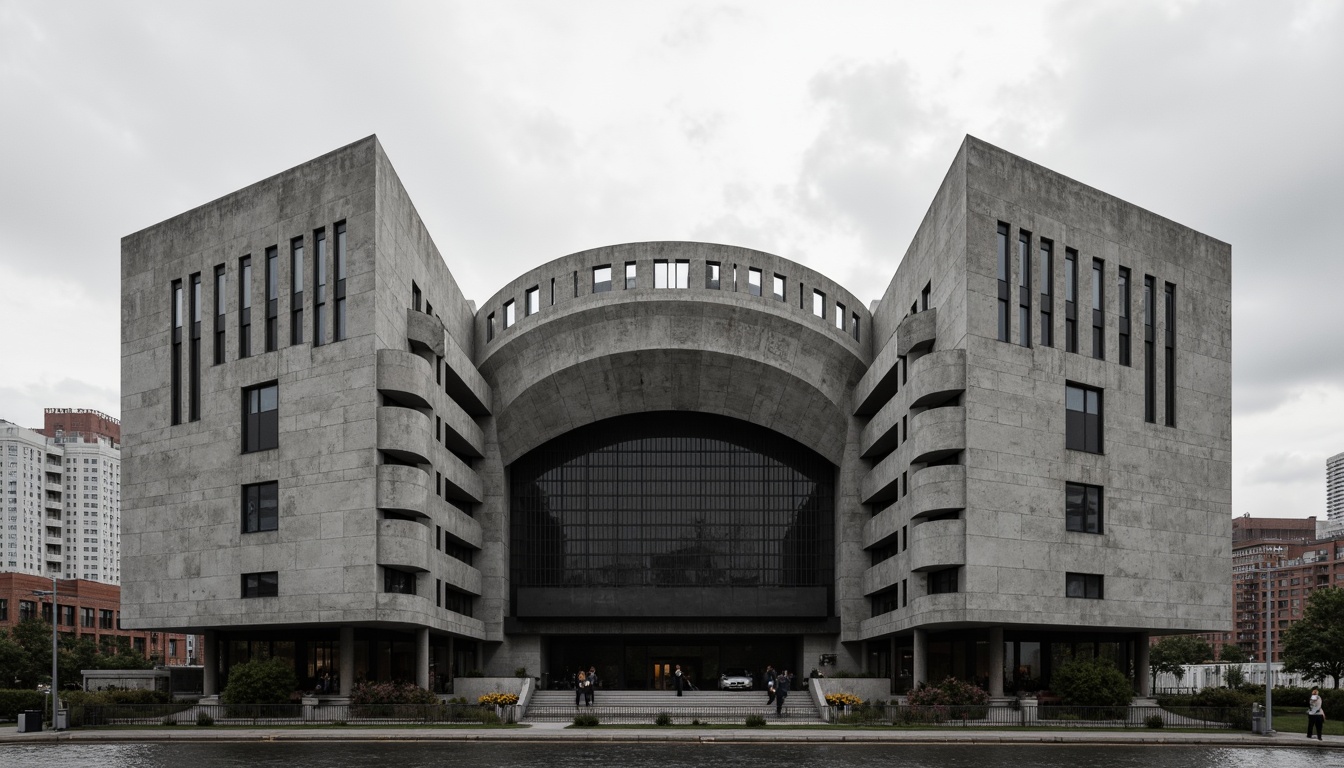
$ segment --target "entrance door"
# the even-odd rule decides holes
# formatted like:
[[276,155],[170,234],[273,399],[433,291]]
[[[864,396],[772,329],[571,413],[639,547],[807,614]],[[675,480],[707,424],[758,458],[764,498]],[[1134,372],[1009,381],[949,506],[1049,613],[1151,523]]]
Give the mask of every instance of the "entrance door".
[[652,676],[650,686],[652,690],[674,691],[676,686],[675,673],[676,665],[681,664],[684,685],[688,691],[694,682],[693,675],[694,662],[685,659],[676,661],[663,659],[654,661],[651,665]]

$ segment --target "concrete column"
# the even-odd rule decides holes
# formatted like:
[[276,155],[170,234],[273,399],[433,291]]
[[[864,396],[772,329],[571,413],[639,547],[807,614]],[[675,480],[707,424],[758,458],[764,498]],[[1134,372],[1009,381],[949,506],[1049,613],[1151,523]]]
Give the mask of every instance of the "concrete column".
[[352,695],[355,673],[355,649],[354,628],[350,626],[341,626],[339,640],[340,664],[340,696],[348,696]]
[[1140,632],[1135,635],[1136,650],[1135,665],[1140,698],[1147,698],[1151,696],[1150,649],[1148,632]]
[[430,634],[429,627],[421,627],[416,630],[416,685],[425,690],[429,689]]
[[208,630],[204,634],[202,645],[199,650],[199,654],[203,668],[203,696],[214,696],[219,694],[218,685],[218,643],[217,632]]
[[1004,696],[1003,683],[1005,662],[1004,633],[1002,627],[991,627],[989,641],[990,645],[989,664],[989,695],[993,698],[1000,698]]
[[927,630],[921,629],[913,629],[913,652],[912,689],[927,681]]

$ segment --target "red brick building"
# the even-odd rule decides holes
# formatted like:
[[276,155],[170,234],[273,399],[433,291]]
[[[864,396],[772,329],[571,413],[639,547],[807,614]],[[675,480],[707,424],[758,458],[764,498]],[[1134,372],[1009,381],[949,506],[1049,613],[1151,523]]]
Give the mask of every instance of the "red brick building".
[[1246,649],[1255,661],[1265,660],[1267,602],[1273,593],[1273,661],[1281,661],[1282,632],[1302,616],[1307,600],[1314,589],[1327,586],[1344,587],[1344,536],[1320,537],[1317,519],[1255,518],[1244,516],[1233,520],[1233,581],[1234,623],[1231,640]]
[[47,437],[57,437],[58,433],[67,436],[74,434],[80,434],[85,442],[96,442],[99,437],[105,437],[118,446],[121,441],[120,435],[121,425],[119,420],[101,412],[92,409],[70,408],[46,408],[44,412],[44,427],[39,432]]
[[[120,629],[120,586],[79,579],[75,580],[57,580],[56,620],[58,631],[65,635],[86,636],[101,644],[113,642],[115,637],[127,637],[133,648],[158,664],[177,666],[193,663],[198,638],[180,634]],[[52,619],[51,596],[32,594],[38,591],[51,592],[52,580],[40,576],[16,573],[0,573],[0,629],[8,629],[28,618]]]

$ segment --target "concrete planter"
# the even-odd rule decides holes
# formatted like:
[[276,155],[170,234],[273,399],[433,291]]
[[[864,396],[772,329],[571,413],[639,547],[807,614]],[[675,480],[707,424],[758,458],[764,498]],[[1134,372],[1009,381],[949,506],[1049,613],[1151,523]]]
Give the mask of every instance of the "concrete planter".
[[508,693],[518,695],[521,700],[525,678],[509,677],[455,677],[453,683],[453,692],[452,696],[465,698],[468,704],[476,704],[479,697],[491,693]]
[[825,698],[827,694],[847,693],[857,696],[865,702],[875,702],[879,700],[889,701],[894,698],[890,692],[891,684],[887,678],[811,678],[811,690],[819,706],[826,706]]

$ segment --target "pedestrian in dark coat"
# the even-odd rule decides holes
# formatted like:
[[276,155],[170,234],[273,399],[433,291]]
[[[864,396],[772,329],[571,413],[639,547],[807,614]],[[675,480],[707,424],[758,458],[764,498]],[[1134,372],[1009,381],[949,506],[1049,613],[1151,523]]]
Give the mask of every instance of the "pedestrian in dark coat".
[[673,674],[674,678],[674,683],[678,697],[683,696],[683,690],[686,684],[686,678],[679,664],[676,666]]
[[777,716],[782,716],[782,711],[791,683],[791,677],[787,670],[783,670],[776,678],[775,683],[775,699]]
[[579,671],[577,675],[576,686],[576,697],[575,701],[576,707],[580,706],[586,699],[591,707],[591,684],[586,675],[583,671]]
[[775,698],[775,686],[777,674],[772,665],[767,665],[765,672],[765,678],[768,695],[767,702],[767,706],[773,703]]

